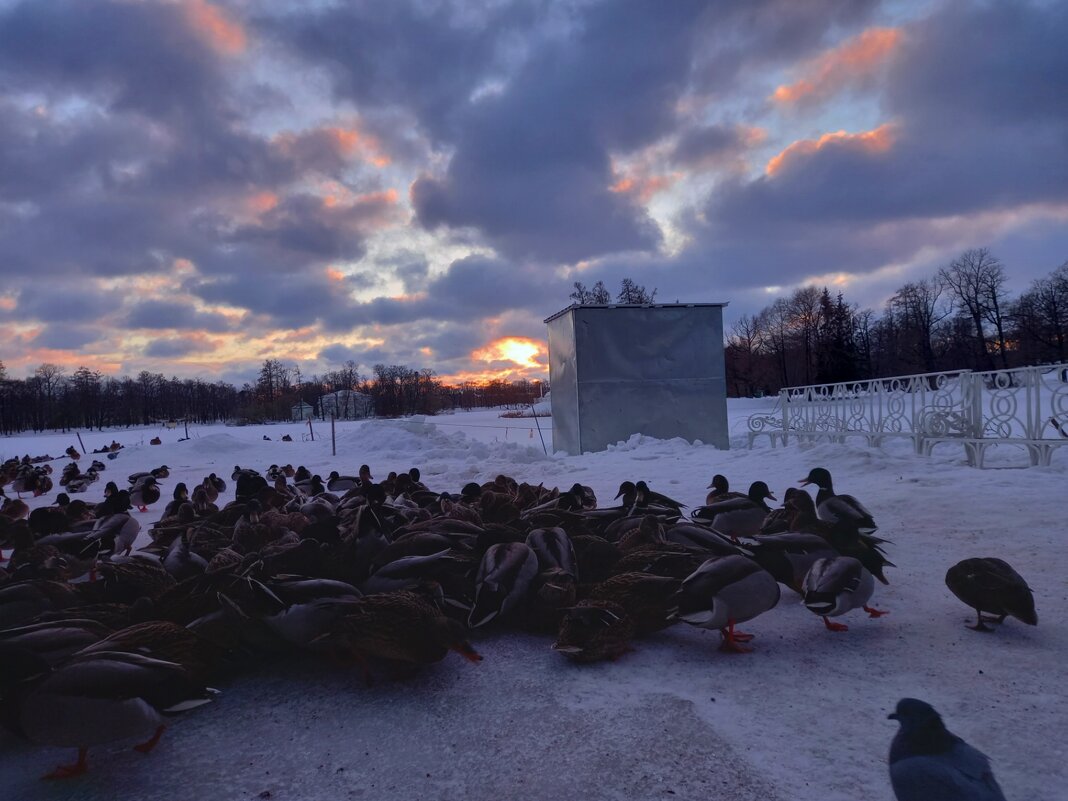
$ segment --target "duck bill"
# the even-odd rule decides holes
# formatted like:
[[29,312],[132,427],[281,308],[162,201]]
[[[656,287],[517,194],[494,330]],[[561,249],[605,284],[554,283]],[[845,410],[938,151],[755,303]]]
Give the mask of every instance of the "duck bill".
[[772,500],[777,502],[778,500],[775,495],[771,492],[769,490],[767,497],[768,498]]
[[806,478],[801,480],[797,483],[802,486],[806,486],[812,483],[808,478]]

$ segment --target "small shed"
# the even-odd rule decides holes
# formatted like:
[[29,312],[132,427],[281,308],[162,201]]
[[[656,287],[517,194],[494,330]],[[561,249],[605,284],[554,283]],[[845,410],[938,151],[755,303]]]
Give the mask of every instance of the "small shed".
[[314,407],[310,404],[303,401],[291,407],[291,421],[298,422],[304,421],[314,416]]
[[320,400],[321,407],[324,419],[336,414],[337,419],[347,420],[368,418],[374,414],[374,405],[373,398],[369,395],[350,390],[339,390],[332,393],[324,394]]
[[554,449],[573,454],[602,450],[637,433],[660,438],[680,437],[705,442],[726,450],[729,446],[722,313],[725,303],[639,305],[573,305],[547,318]]

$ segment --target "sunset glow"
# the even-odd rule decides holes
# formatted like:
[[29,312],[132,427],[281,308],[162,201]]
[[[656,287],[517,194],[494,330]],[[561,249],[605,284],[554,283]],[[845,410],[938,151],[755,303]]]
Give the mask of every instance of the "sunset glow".
[[520,337],[505,337],[489,343],[486,347],[474,351],[472,357],[482,362],[509,361],[523,368],[544,369],[544,366],[535,357],[545,353],[544,344],[531,339]]

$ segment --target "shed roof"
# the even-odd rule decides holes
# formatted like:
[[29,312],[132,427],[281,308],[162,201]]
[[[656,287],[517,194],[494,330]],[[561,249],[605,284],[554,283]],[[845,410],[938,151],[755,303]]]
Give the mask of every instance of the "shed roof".
[[729,303],[663,303],[641,304],[572,304],[547,318],[542,322],[547,323],[573,310],[582,309],[628,309],[651,308],[655,309],[666,308],[724,307]]

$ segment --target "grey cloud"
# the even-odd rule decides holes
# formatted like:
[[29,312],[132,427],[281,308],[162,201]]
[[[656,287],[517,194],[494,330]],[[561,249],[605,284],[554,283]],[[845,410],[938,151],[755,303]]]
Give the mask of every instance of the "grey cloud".
[[214,350],[214,345],[195,338],[180,338],[158,339],[153,341],[145,347],[144,354],[149,357],[158,358],[173,358],[188,355],[192,353],[209,351]]
[[747,148],[748,134],[744,127],[722,124],[715,124],[691,128],[683,132],[670,153],[670,160],[675,164],[683,166],[701,166],[737,156]]
[[32,346],[36,347],[63,350],[81,351],[87,346],[94,344],[105,336],[105,331],[89,326],[56,323],[48,326],[34,338]]
[[139,303],[130,310],[125,319],[125,325],[134,328],[161,329],[184,329],[201,330],[216,333],[232,330],[233,325],[229,319],[223,315],[216,313],[199,312],[187,304],[169,301],[150,300]]
[[31,284],[20,293],[14,315],[21,319],[35,319],[47,322],[51,321],[64,322],[81,322],[100,319],[117,305],[117,300],[89,289],[79,290],[69,288],[50,286],[45,282]]

